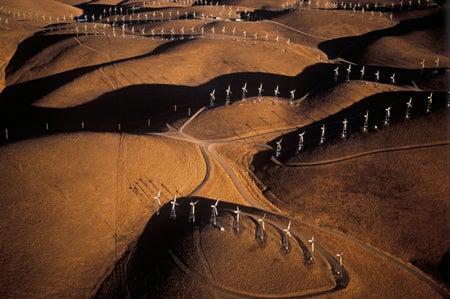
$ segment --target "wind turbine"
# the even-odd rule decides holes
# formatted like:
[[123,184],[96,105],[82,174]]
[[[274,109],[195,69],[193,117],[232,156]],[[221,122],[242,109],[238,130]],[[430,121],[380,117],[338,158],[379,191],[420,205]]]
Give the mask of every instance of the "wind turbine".
[[192,202],[191,200],[190,204],[190,208],[189,223],[192,220],[193,223],[195,223],[195,208],[196,204],[200,201]]
[[241,209],[240,211],[239,206],[236,207],[238,208],[234,211],[233,211],[236,215],[235,221],[234,223],[234,227],[235,231],[239,232],[240,217]]
[[345,118],[342,123],[343,123],[342,133],[341,134],[341,138],[346,138],[347,136],[347,126],[348,122],[346,118]]
[[423,73],[425,66],[425,59],[423,59],[420,61],[421,67],[421,73]]
[[259,100],[260,100],[262,96],[262,92],[264,91],[263,89],[263,85],[261,82],[260,85],[258,88],[258,96]]
[[321,145],[325,143],[325,133],[326,127],[324,123],[321,127],[321,134],[320,143]]
[[263,217],[258,219],[258,224],[256,232],[256,238],[260,240],[264,240],[265,228],[265,223],[264,221],[266,216],[266,212]]
[[365,66],[362,66],[362,70],[361,68],[360,73],[361,74],[360,79],[363,80],[365,72]]
[[315,248],[315,239],[313,235],[312,237],[309,241],[308,239],[308,242],[311,243],[311,253],[310,260],[314,259],[313,258],[313,256]]
[[283,139],[282,137],[280,140],[276,142],[276,152],[275,157],[277,158],[281,155],[281,151],[282,147],[281,148],[281,143]]
[[230,104],[231,98],[230,100],[231,93],[232,95],[231,89],[229,84],[228,87],[226,91],[226,103],[227,105]]
[[385,109],[386,113],[384,122],[384,126],[389,126],[390,122],[390,111],[391,107],[390,106],[386,108]]
[[242,100],[243,102],[246,98],[247,88],[247,83],[245,82],[244,86],[240,89],[242,89]]
[[347,72],[346,81],[349,82],[350,80],[351,66],[351,64],[349,64],[346,70]]
[[215,95],[215,88],[210,94],[210,107],[214,107]]
[[295,97],[295,93],[296,89],[292,90],[290,92],[290,97],[289,104],[293,104],[293,101]]
[[161,207],[160,197],[161,193],[161,190],[159,190],[157,195],[153,197],[157,203],[159,208],[160,207]]
[[368,124],[369,112],[368,109],[364,115],[364,122],[363,131],[364,133],[368,133]]
[[274,95],[277,99],[278,95],[280,95],[279,88],[279,87],[277,84],[275,91],[274,89]]
[[426,111],[426,113],[430,113],[431,112],[432,102],[433,93],[432,91],[428,97],[427,97],[428,99]]
[[177,197],[176,199],[176,195],[175,193],[174,198],[171,202],[171,208],[170,219],[176,219],[176,209],[175,211],[176,206],[180,206],[179,205],[176,201]]
[[288,238],[291,237],[290,229],[291,223],[291,221],[289,221],[288,227],[283,230],[284,232],[282,244],[282,247],[287,251],[289,251],[289,242]]
[[304,141],[304,137],[305,131],[303,132],[298,134],[299,138],[298,151],[301,151],[303,149]]
[[394,72],[390,78],[391,80],[391,84],[393,85],[397,84],[396,83],[395,73]]
[[338,275],[341,274],[342,266],[342,258],[345,252],[344,250],[342,253],[337,253],[336,255],[339,259],[339,269],[337,273]]
[[375,79],[378,84],[380,76],[380,72],[378,69],[375,74]]
[[334,80],[337,81],[339,73],[339,66],[337,66],[334,70]]
[[217,206],[220,200],[221,199],[216,199],[218,200],[214,203],[216,204],[211,205],[211,213],[210,224],[216,226],[217,222],[217,218],[216,218],[218,214]]
[[411,115],[410,117],[412,106],[412,97],[410,97],[409,101],[407,103],[407,107],[405,117],[406,120],[410,119]]

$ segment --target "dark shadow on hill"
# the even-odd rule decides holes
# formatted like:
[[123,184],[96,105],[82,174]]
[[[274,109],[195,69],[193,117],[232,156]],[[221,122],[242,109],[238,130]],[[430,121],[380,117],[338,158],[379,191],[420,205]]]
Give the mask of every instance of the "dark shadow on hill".
[[[386,117],[386,108],[390,107],[389,125],[404,121],[406,111],[407,103],[412,97],[412,105],[410,117],[418,117],[426,115],[429,92],[403,91],[399,92],[386,92],[373,95],[365,98],[333,115],[292,132],[273,140],[267,143],[276,149],[276,142],[283,137],[281,155],[277,159],[283,162],[288,160],[298,153],[299,133],[305,132],[304,136],[303,151],[319,147],[327,146],[328,143],[338,142],[342,136],[343,120],[347,118],[347,137],[353,134],[361,134],[364,123],[364,115],[368,110],[369,114],[369,131],[382,130]],[[447,109],[448,100],[448,96],[446,92],[433,92],[431,112]],[[265,152],[258,155],[254,158],[254,167],[261,169],[265,164],[270,163],[270,156],[276,153]],[[321,104],[316,98],[306,99],[305,105],[309,105],[316,106]],[[321,133],[321,128],[323,124],[326,128],[325,133],[325,141],[324,145],[320,145]]]
[[323,42],[318,45],[319,49],[326,53],[330,59],[334,59],[340,57],[350,61],[360,63],[362,54],[369,45],[381,38],[388,36],[398,36],[407,34],[414,31],[420,31],[440,28],[445,30],[446,26],[446,9],[442,9],[437,12],[421,18],[404,20],[392,27],[385,29],[373,31],[359,36],[346,37],[342,38],[334,39]]
[[[178,290],[171,284],[174,275],[179,279],[185,275],[180,273],[169,251],[174,253],[179,259],[192,254],[189,250],[196,250],[192,235],[195,227],[201,228],[208,225],[210,220],[211,206],[215,201],[206,198],[190,197],[177,199],[176,214],[175,220],[170,218],[172,205],[168,203],[161,208],[159,215],[155,214],[151,217],[142,233],[135,243],[130,245],[129,249],[117,263],[112,271],[100,285],[93,298],[167,298],[174,287],[176,292],[184,298],[199,297],[199,291],[209,282],[205,281],[197,281],[191,277],[186,279],[184,286],[178,285]],[[199,201],[195,211],[196,219],[195,224],[189,221],[190,202]],[[236,205],[224,202],[219,202],[219,216],[223,213],[222,209],[236,209]],[[255,211],[255,209],[247,207],[241,208],[248,211]],[[186,284],[193,284],[195,289],[188,288]]]
[[[44,78],[9,86],[0,95],[1,108],[0,113],[0,127],[9,128],[10,141],[39,136],[54,133],[80,131],[82,121],[87,125],[83,128],[92,131],[117,131],[119,122],[123,131],[133,132],[137,130],[147,130],[146,126],[150,117],[152,131],[159,131],[166,123],[188,116],[188,110],[194,113],[196,109],[208,105],[211,91],[216,89],[216,97],[215,106],[224,105],[225,101],[225,90],[229,84],[233,93],[232,101],[241,100],[241,87],[247,82],[248,97],[257,96],[258,87],[262,83],[265,90],[264,94],[271,94],[278,84],[281,97],[289,98],[290,90],[296,89],[296,98],[332,85],[332,79],[317,80],[328,76],[333,66],[326,64],[319,64],[307,68],[299,75],[291,77],[265,73],[237,73],[221,76],[197,87],[165,85],[160,84],[134,85],[109,92],[90,102],[76,107],[60,109],[46,108],[41,108],[30,105],[36,100],[60,86],[75,79],[85,73],[94,70],[100,66],[87,67]],[[49,123],[51,130],[43,130],[45,123]]]

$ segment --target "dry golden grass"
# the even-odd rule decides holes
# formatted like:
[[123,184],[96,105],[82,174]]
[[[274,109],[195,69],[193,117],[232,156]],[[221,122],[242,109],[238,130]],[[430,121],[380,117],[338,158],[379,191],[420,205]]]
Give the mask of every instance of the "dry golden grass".
[[[148,219],[157,210],[153,197],[162,188],[161,200],[163,204],[171,199],[177,190],[180,197],[190,192],[201,182],[205,173],[205,166],[199,151],[195,146],[179,141],[163,140],[159,137],[119,135],[115,134],[70,134],[38,139],[8,146],[1,148],[1,168],[2,212],[9,217],[2,217],[1,228],[3,246],[0,254],[3,268],[1,297],[28,297],[31,293],[40,298],[57,297],[79,297],[89,296],[116,260],[133,240],[138,237]],[[147,193],[141,192],[137,197],[128,186],[139,183],[141,177],[149,187],[144,187]]]

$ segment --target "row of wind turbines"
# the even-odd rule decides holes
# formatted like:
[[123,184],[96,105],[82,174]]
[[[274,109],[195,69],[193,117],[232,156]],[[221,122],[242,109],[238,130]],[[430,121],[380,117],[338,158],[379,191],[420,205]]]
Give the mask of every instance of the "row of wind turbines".
[[[413,106],[413,99],[411,96],[406,103],[406,107],[404,117],[405,121],[411,119],[411,115]],[[391,112],[391,106],[385,107],[385,116],[383,122],[383,126],[387,128],[390,124]],[[340,135],[340,137],[344,139],[348,137],[348,121],[346,117],[342,122],[342,129]],[[297,152],[300,152],[304,147],[304,136],[307,131],[302,131],[304,132],[298,133],[298,141]],[[362,129],[363,134],[369,132],[369,111],[368,109],[364,115],[364,123]],[[433,97],[433,91],[427,96],[427,103],[425,113],[427,114],[431,113],[432,109]],[[280,140],[276,142],[275,154],[275,158],[280,158],[282,151],[282,143],[283,137]],[[326,125],[322,124],[321,128],[320,145],[324,145],[326,140]],[[450,107],[450,101],[447,105],[447,107]],[[374,128],[377,129],[378,128],[375,124]]]
[[[225,91],[225,104],[227,105],[231,104],[231,97],[232,93],[230,84]],[[208,95],[210,96],[209,107],[211,108],[215,106],[216,97],[215,93],[217,89],[213,89],[213,91]],[[241,100],[244,101],[247,99],[248,90],[247,87],[247,82],[245,82],[243,86],[241,88],[242,93],[241,94]],[[258,93],[257,98],[258,101],[261,101],[263,96],[264,89],[263,88],[263,83],[260,83],[259,87],[257,89]],[[289,101],[290,105],[291,103],[292,105],[295,98],[295,95],[296,89],[294,89],[289,91],[290,96]],[[276,87],[273,91],[273,97],[278,98],[281,93],[279,87],[279,85],[276,85]],[[256,100],[252,101],[256,102]]]
[[[281,230],[282,234],[281,237],[281,249],[288,253],[291,249],[290,239],[294,238],[291,232],[292,221],[289,221],[287,227]],[[267,214],[265,213],[263,216],[256,219],[255,234],[256,240],[263,241],[266,239],[266,227],[265,223]],[[218,207],[220,201],[219,199],[210,205],[211,210],[210,219],[210,225],[217,227],[222,231],[225,230],[223,226],[217,226],[217,218],[219,214]],[[225,211],[234,214],[233,230],[238,233],[240,230],[241,214],[244,212],[237,205],[235,210],[227,210]],[[189,223],[196,223],[196,206],[199,202],[199,200],[195,201],[190,201],[189,206]],[[310,253],[305,255],[305,257],[309,262],[313,261],[316,244],[316,240],[313,235],[308,241],[310,245]],[[170,201],[171,208],[169,216],[171,220],[175,220],[177,216],[176,211],[179,206],[176,196],[172,199],[174,200]],[[337,268],[333,267],[336,275],[342,275],[343,259],[344,252],[336,253],[336,256],[339,262]],[[160,206],[159,197],[161,193],[160,190],[155,198]]]
[[[266,237],[266,231],[265,220],[267,214],[265,213],[262,217],[258,217],[256,221],[255,234],[257,240],[264,241]],[[210,205],[211,211],[209,224],[220,229],[222,232],[226,228],[217,225],[217,218],[219,214],[218,207],[220,199],[217,199],[214,203]],[[285,251],[289,252],[291,247],[289,240],[292,236],[291,231],[291,221],[289,221],[287,227],[282,230],[283,234],[281,241],[281,246]],[[236,233],[240,231],[241,214],[243,211],[236,205],[236,210],[228,211],[234,215],[233,229]],[[197,200],[198,201],[190,201],[189,206],[189,214],[188,223],[194,223],[197,221],[196,214],[196,205],[201,201]],[[177,217],[177,209],[180,205],[177,201],[177,197],[175,193],[172,201],[170,201],[170,213],[169,218],[174,221]],[[312,260],[315,247],[315,239],[313,235],[312,238],[308,241],[311,245],[311,254],[308,259]],[[154,199],[158,206],[157,216],[159,214],[159,210],[161,207],[161,201],[160,199],[161,193],[160,189]]]

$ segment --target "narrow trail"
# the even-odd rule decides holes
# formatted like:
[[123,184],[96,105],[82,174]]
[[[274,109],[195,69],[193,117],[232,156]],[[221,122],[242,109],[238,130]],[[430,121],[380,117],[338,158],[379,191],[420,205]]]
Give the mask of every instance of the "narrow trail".
[[349,160],[371,155],[382,153],[391,152],[412,150],[416,149],[434,147],[439,146],[450,145],[450,140],[445,140],[447,141],[442,141],[429,143],[421,144],[410,145],[397,147],[377,149],[369,151],[354,154],[346,156],[333,159],[311,162],[287,163],[281,163],[281,165],[292,167],[298,167],[317,166],[331,164]]

